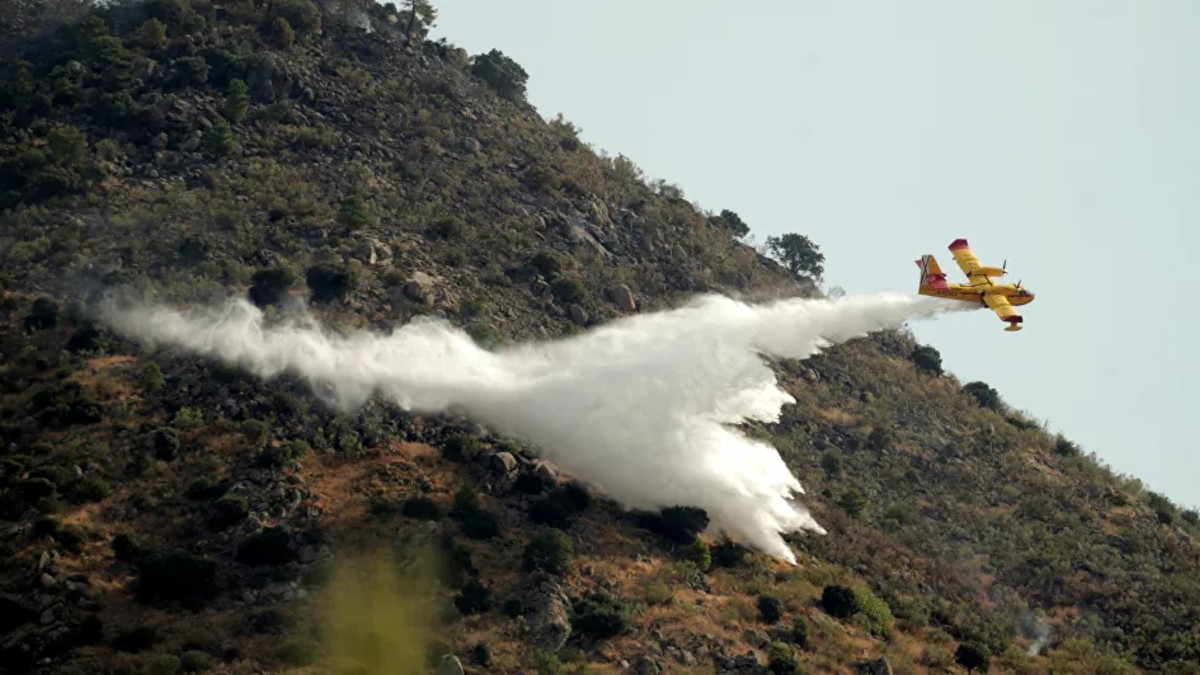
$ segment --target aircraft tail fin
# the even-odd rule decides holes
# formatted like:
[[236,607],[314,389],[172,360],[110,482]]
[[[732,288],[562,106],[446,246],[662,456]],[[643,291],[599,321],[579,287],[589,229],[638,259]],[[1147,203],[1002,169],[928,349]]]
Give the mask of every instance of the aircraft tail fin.
[[927,254],[922,256],[920,260],[914,261],[921,270],[919,280],[919,290],[932,289],[947,289],[946,275],[939,266],[934,256]]

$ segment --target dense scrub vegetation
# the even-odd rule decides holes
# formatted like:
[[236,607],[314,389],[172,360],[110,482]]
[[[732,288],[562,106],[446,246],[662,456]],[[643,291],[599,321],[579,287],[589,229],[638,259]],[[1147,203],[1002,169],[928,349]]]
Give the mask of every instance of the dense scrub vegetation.
[[432,547],[441,564],[439,643],[429,647],[431,665],[450,651],[476,672],[556,672],[624,661],[645,670],[758,664],[772,672],[846,672],[868,652],[904,669],[989,669],[993,672],[1200,672],[1198,519],[1008,406],[991,386],[946,375],[937,350],[892,330],[848,343],[810,360],[776,364],[796,402],[778,423],[747,428],[773,441],[809,491],[804,498],[831,534],[793,538],[801,565],[790,569],[707,533],[708,515],[689,504],[629,514],[520,446],[458,419],[408,416],[378,401],[341,415],[291,378],[266,383],[204,359],[140,348],[89,322],[84,306],[108,288],[126,288],[183,303],[237,292],[275,317],[299,302],[341,327],[386,326],[436,312],[465,327],[482,343],[562,335],[629,313],[663,308],[694,292],[813,293],[825,270],[819,247],[801,234],[771,238],[763,255],[739,241],[750,229],[734,211],[705,212],[666,181],[647,179],[630,159],[596,154],[562,116],[546,121],[524,101],[528,73],[498,48],[476,56],[424,37],[437,12],[429,4],[286,0],[154,0],[89,10],[54,1],[39,16],[8,14],[0,86],[0,548],[0,663],[17,673],[46,660],[61,672],[200,672],[218,666],[273,669],[314,663],[322,653],[311,609],[342,549],[384,543],[406,554]]

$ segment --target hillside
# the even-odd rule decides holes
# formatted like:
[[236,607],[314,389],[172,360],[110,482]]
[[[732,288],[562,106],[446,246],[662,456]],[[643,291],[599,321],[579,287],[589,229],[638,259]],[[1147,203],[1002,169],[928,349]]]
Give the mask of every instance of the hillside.
[[[321,672],[328,659],[409,649],[453,673],[452,653],[466,672],[873,672],[1200,673],[1200,520],[1009,407],[986,383],[963,383],[941,369],[937,351],[900,330],[847,342],[811,359],[772,364],[795,400],[778,423],[748,428],[774,444],[809,493],[802,498],[829,533],[790,538],[800,562],[793,567],[703,533],[707,515],[686,503],[658,514],[632,513],[515,442],[462,418],[410,414],[377,400],[350,414],[335,412],[297,378],[268,381],[174,349],[148,350],[91,321],[88,306],[107,288],[184,306],[241,294],[277,317],[306,305],[320,321],[345,329],[389,329],[422,315],[444,316],[486,346],[572,335],[618,318],[673,307],[696,293],[717,292],[749,299],[818,294],[817,284],[741,242],[746,227],[732,210],[704,211],[669,183],[647,179],[630,158],[596,153],[563,117],[547,120],[524,100],[525,71],[498,51],[476,55],[423,37],[437,8],[300,0],[156,0],[83,11],[75,1],[8,4],[0,81],[0,436],[0,672]],[[416,622],[386,573],[354,580],[359,561],[384,549],[386,566],[433,601]],[[396,612],[362,625],[366,597],[395,598]]]

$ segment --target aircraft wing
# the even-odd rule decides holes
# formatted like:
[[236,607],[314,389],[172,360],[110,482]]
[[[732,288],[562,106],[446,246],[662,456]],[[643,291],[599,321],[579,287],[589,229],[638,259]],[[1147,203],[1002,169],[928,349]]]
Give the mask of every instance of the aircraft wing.
[[972,284],[990,283],[988,278],[1002,276],[1006,273],[1000,268],[984,266],[970,248],[966,240],[959,238],[950,244],[949,249],[960,268]]
[[997,294],[986,294],[984,298],[985,303],[998,315],[1000,319],[1011,324],[1004,330],[1011,331],[1020,330],[1023,318],[1005,296]]

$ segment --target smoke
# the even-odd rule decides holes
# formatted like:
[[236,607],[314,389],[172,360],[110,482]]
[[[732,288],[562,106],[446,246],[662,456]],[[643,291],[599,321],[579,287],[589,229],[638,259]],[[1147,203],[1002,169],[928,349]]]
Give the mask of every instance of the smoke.
[[1020,630],[1024,636],[1034,640],[1027,650],[1027,656],[1037,656],[1044,649],[1050,638],[1050,626],[1042,611],[1026,612],[1020,619]]
[[960,307],[964,304],[895,292],[827,300],[789,299],[755,306],[719,296],[701,296],[681,308],[625,318],[568,339],[519,345],[489,352],[448,322],[422,317],[387,335],[365,331],[338,336],[306,318],[268,327],[260,310],[244,300],[183,312],[162,306],[105,304],[100,315],[115,330],[148,345],[168,344],[234,364],[266,379],[288,372],[304,377],[327,403],[349,411],[378,394],[415,413],[461,413],[535,447],[547,458],[632,508],[651,509],[687,504],[705,509],[712,524],[743,543],[790,562],[796,559],[780,535],[803,530],[826,532],[794,497],[804,492],[773,447],[744,435],[731,426],[747,420],[776,421],[782,406],[792,402],[760,355],[803,359],[832,344]]

